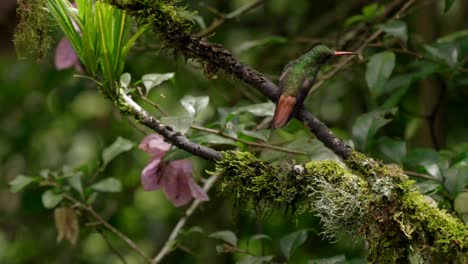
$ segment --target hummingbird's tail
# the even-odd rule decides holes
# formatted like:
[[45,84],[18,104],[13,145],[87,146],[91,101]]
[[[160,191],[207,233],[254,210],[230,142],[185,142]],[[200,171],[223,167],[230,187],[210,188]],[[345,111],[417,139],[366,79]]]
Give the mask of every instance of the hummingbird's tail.
[[292,116],[292,114],[296,104],[296,97],[285,94],[281,94],[278,99],[276,106],[276,108],[273,119],[273,128],[280,128],[284,126],[288,123]]

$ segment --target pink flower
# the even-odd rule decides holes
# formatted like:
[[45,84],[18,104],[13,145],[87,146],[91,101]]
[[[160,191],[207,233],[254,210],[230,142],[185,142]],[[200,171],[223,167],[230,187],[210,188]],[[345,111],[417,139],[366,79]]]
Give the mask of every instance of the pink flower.
[[56,48],[55,53],[55,66],[57,70],[62,70],[70,68],[75,68],[76,71],[80,72],[84,72],[83,67],[82,67],[78,57],[67,38],[62,38]]
[[142,170],[141,182],[144,190],[147,191],[157,190],[162,188],[168,199],[176,206],[182,206],[187,204],[194,199],[205,201],[209,199],[205,191],[198,185],[194,181],[192,177],[192,165],[191,161],[187,159],[183,160],[176,160],[168,162],[164,162],[162,159],[165,154],[170,148],[171,145],[165,142],[162,137],[157,134],[153,134],[144,138],[142,142],[140,143],[139,148],[149,153],[152,157],[148,165]]
[[[55,59],[54,59],[56,70],[62,70],[70,68],[74,68],[78,72],[83,73],[85,72],[83,68],[77,55],[73,49],[68,39],[64,37],[60,41],[56,48],[55,53]],[[78,26],[72,18],[72,23],[76,31],[81,34],[80,30]],[[77,7],[75,2],[71,5],[75,8]]]

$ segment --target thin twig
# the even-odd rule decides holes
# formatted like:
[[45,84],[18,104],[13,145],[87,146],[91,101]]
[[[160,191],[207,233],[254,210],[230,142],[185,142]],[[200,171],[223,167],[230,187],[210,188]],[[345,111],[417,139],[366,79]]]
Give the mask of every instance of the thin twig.
[[[185,225],[187,221],[191,216],[196,209],[203,201],[198,200],[194,200],[183,216],[181,217],[163,246],[157,255],[153,259],[151,262],[153,264],[160,263],[164,257],[172,251],[176,242],[176,240],[180,232]],[[212,174],[206,181],[203,187],[204,191],[208,192],[218,178],[218,174]]]
[[[225,138],[242,143],[246,145],[274,150],[287,153],[301,155],[307,155],[307,153],[302,151],[293,150],[265,143],[261,143],[248,141],[237,137],[231,136],[219,130],[208,128],[203,127],[195,125],[190,125],[191,128],[196,130],[205,132],[218,135]],[[144,95],[141,91],[139,87],[137,87],[140,97],[146,102],[157,109],[159,111],[165,116],[168,116],[167,112],[163,110],[160,106],[152,101]]]
[[106,234],[105,234],[103,230],[101,230],[98,228],[96,228],[96,230],[101,236],[108,246],[111,251],[123,262],[121,263],[127,264],[127,262],[123,255],[112,245],[109,239]]
[[234,141],[240,142],[247,145],[252,146],[269,149],[276,150],[282,152],[300,155],[307,155],[307,153],[302,151],[293,150],[273,145],[264,143],[253,142],[242,139],[237,137],[231,136],[219,130],[211,129],[212,128],[207,128],[195,125],[193,125],[189,126],[193,129],[206,132],[209,133],[218,135],[225,138],[230,139]]
[[441,182],[441,180],[428,174],[415,172],[411,171],[404,170],[405,174],[412,176],[413,176],[430,180],[432,180],[436,181]]
[[137,86],[136,89],[138,90],[140,97],[141,98],[146,102],[157,109],[160,112],[165,116],[168,116],[168,113],[163,110],[160,106],[152,101],[148,98],[146,96],[141,90],[141,88]]
[[141,256],[145,259],[146,262],[151,263],[151,258],[146,255],[132,240],[122,233],[117,229],[111,225],[105,220],[101,217],[101,215],[94,210],[94,208],[88,205],[82,203],[76,199],[69,195],[65,194],[64,195],[63,197],[72,202],[76,204],[80,207],[86,211],[106,228],[110,231],[116,235],[121,239],[131,248]]
[[257,7],[262,4],[263,4],[264,0],[257,0],[252,2],[251,2],[227,14],[224,14],[212,8],[208,8],[211,12],[216,13],[214,14],[218,16],[218,18],[214,19],[212,23],[206,28],[202,31],[193,35],[196,37],[203,37],[208,35],[215,31],[218,27],[222,25],[226,20],[230,20],[236,18],[245,13]]

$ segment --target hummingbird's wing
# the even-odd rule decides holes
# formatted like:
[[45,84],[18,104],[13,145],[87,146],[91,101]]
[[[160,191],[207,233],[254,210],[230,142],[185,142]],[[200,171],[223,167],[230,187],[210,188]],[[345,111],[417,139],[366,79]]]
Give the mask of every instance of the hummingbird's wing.
[[273,127],[276,128],[280,128],[287,124],[291,117],[296,104],[296,97],[285,94],[281,94],[279,98],[278,99],[274,115],[273,122]]
[[279,96],[277,100],[276,107],[273,119],[273,128],[280,128],[287,124],[291,117],[296,103],[296,97],[288,94],[284,92],[285,80],[289,72],[291,71],[292,67],[287,67],[292,65],[291,61],[285,68],[280,78],[279,83]]

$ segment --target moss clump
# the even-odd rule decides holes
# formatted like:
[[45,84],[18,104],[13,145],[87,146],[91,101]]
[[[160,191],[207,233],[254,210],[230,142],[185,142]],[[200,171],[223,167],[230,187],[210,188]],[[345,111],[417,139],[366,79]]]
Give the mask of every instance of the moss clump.
[[17,11],[20,17],[20,21],[16,29],[14,37],[14,43],[19,57],[33,57],[40,61],[46,55],[52,42],[52,38],[50,37],[51,27],[50,15],[46,9],[47,1],[45,0],[23,0],[19,2]]
[[140,25],[151,25],[153,32],[164,40],[175,34],[179,34],[179,32],[186,32],[190,31],[193,24],[193,22],[187,19],[187,12],[176,4],[181,1],[173,0],[106,0],[106,2],[123,10],[134,17]]
[[247,152],[223,152],[223,159],[216,164],[216,171],[221,177],[220,191],[231,193],[239,203],[254,202],[256,209],[263,208],[267,209],[277,205],[286,206],[294,206],[302,192],[304,186],[300,186],[297,178],[298,174],[291,170],[289,173],[278,166],[273,166],[264,162]]
[[[358,239],[365,238],[369,245],[369,263],[425,263],[433,261],[441,261],[459,263],[468,263],[468,227],[446,212],[430,205],[423,196],[417,192],[413,181],[409,181],[396,166],[384,166],[370,159],[368,169],[373,171],[362,177],[349,172],[338,163],[333,161],[314,161],[303,165],[292,165],[272,166],[262,161],[249,153],[241,152],[228,152],[223,154],[223,159],[216,164],[216,172],[222,175],[220,187],[222,191],[232,193],[238,201],[252,201],[256,206],[279,207],[295,206],[299,212],[311,212],[317,215],[323,224],[325,236],[336,238],[345,233]],[[303,170],[294,170],[298,166]]]
[[371,180],[377,178],[384,178],[389,177],[397,180],[398,181],[403,181],[408,179],[407,175],[404,172],[398,165],[392,164],[384,165],[378,162],[373,159],[368,157],[363,154],[356,151],[353,151],[349,158],[345,160],[346,165],[351,169],[355,171],[364,176],[367,180]]

